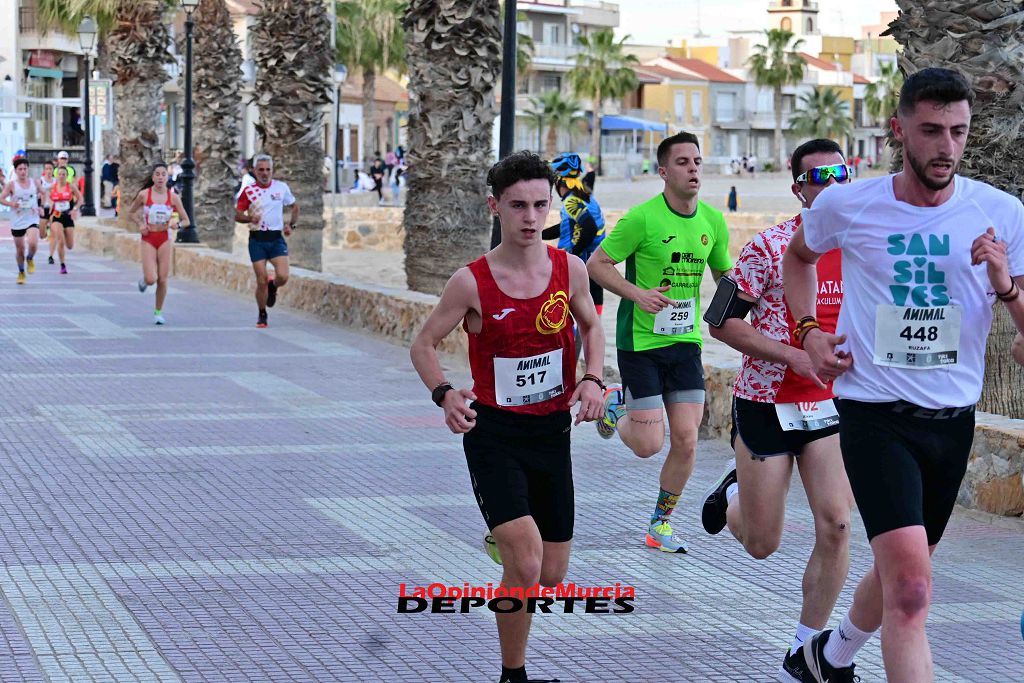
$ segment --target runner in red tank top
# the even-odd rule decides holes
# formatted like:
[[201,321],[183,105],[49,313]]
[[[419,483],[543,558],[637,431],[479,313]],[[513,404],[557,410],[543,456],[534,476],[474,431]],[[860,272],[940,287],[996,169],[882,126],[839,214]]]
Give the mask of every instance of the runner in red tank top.
[[[491,533],[484,541],[490,555],[500,563],[504,555],[502,585],[510,588],[558,585],[567,571],[574,518],[574,496],[570,455],[571,406],[581,404],[574,424],[595,420],[602,415],[604,336],[591,295],[586,267],[578,257],[546,246],[540,236],[551,202],[553,178],[549,166],[533,153],[521,152],[506,157],[490,170],[487,180],[493,191],[487,203],[500,220],[502,243],[451,277],[439,302],[410,349],[412,361],[436,403],[444,409],[446,424],[453,433],[464,434],[464,448],[476,499]],[[531,615],[521,611],[498,615],[503,683],[526,683],[525,658]],[[446,380],[435,349],[461,323],[468,334],[473,389],[456,389]],[[579,327],[588,372],[576,383],[573,319]]]
[[138,290],[143,293],[149,285],[156,283],[154,321],[158,325],[164,325],[166,321],[162,313],[166,295],[172,256],[172,245],[169,241],[172,220],[175,213],[180,219],[176,227],[186,227],[190,225],[190,220],[179,196],[168,188],[168,167],[164,162],[158,162],[152,167],[150,176],[136,195],[127,213],[137,220],[141,239],[141,254],[144,277],[138,281]]
[[60,265],[60,274],[68,274],[65,261],[67,252],[74,248],[74,214],[78,212],[76,206],[81,204],[82,197],[77,188],[68,181],[68,168],[61,165],[56,172],[56,180],[51,189],[50,196],[52,203],[50,229],[54,231]]
[[[733,391],[733,446],[737,456],[705,495],[701,518],[708,533],[717,534],[726,525],[750,555],[761,560],[778,549],[783,527],[785,503],[794,462],[798,464],[815,524],[815,546],[804,572],[803,606],[790,649],[783,660],[779,680],[808,681],[803,644],[805,639],[825,625],[844,584],[849,564],[849,528],[853,498],[840,450],[837,414],[831,382],[841,369],[819,378],[798,341],[809,323],[794,321],[784,298],[782,260],[786,249],[801,223],[800,215],[756,235],[742,250],[730,282],[721,284],[715,301],[731,303],[707,309],[711,335],[745,354]],[[806,142],[794,151],[791,162],[795,182],[791,190],[806,209],[829,184],[850,182],[850,173],[837,143],[822,139]],[[817,323],[828,333],[834,333],[842,300],[843,286],[839,249],[823,256],[818,263]],[[742,319],[750,312],[750,324]]]

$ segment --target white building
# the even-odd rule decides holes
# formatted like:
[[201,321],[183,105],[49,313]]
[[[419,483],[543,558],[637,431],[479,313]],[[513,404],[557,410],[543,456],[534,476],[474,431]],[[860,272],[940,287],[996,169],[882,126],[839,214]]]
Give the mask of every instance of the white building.
[[[0,4],[0,81],[11,84],[5,90],[13,90],[13,96],[4,97],[2,107],[7,114],[18,113],[24,127],[24,147],[35,170],[45,160],[52,160],[61,149],[68,151],[73,165],[84,162],[84,134],[81,113],[81,86],[85,68],[77,35],[69,35],[52,29],[43,33],[38,21],[35,0],[3,0]],[[5,158],[1,161],[7,167],[11,159]],[[9,150],[0,150],[6,156]]]

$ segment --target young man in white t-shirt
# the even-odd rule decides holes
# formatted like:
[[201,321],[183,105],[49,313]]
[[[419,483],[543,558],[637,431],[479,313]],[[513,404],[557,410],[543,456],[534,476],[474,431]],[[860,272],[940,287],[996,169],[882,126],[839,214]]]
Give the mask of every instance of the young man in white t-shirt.
[[[814,547],[803,572],[801,609],[792,643],[779,670],[779,681],[802,683],[807,678],[803,641],[825,626],[844,584],[849,566],[849,526],[854,502],[840,452],[839,423],[831,381],[838,373],[834,370],[819,376],[814,372],[808,355],[791,333],[795,322],[783,297],[782,258],[801,221],[801,214],[758,233],[741,251],[733,273],[720,281],[717,293],[705,313],[711,336],[744,353],[733,390],[732,443],[737,456],[704,495],[701,520],[707,533],[718,534],[725,526],[755,559],[765,559],[780,547],[785,517],[786,500],[796,463],[814,520]],[[802,144],[792,153],[792,193],[806,209],[828,186],[850,182],[852,173],[836,141],[815,138]],[[819,292],[816,303],[823,328],[834,331],[843,299],[841,259],[837,249],[817,261]]]
[[[876,561],[857,588],[852,605],[839,628],[818,633],[805,643],[805,656],[813,681],[849,681],[840,674],[875,630],[882,626],[882,652],[888,681],[926,683],[935,679],[925,627],[932,589],[930,558],[952,512],[969,457],[974,431],[974,410],[982,390],[985,348],[994,306],[1004,302],[1019,332],[1024,330],[1024,207],[1017,198],[956,174],[968,136],[974,92],[964,78],[952,70],[928,68],[909,76],[902,89],[897,115],[890,121],[895,138],[903,144],[903,172],[825,190],[808,211],[784,258],[785,294],[816,371],[843,371],[834,384],[839,401],[841,446],[848,475]],[[842,250],[845,299],[835,336],[821,331],[815,319],[816,263],[819,255],[837,248]]]
[[[269,155],[261,154],[254,157],[254,170],[256,182],[245,187],[241,191],[236,203],[236,221],[250,224],[248,250],[257,279],[256,298],[259,309],[257,327],[266,328],[268,323],[267,308],[274,306],[278,289],[284,286],[289,276],[288,247],[284,237],[290,236],[299,217],[299,208],[295,198],[286,183],[273,179],[273,160]],[[268,278],[267,261],[274,267],[274,278]],[[288,223],[284,222],[284,207],[290,207],[290,218]]]

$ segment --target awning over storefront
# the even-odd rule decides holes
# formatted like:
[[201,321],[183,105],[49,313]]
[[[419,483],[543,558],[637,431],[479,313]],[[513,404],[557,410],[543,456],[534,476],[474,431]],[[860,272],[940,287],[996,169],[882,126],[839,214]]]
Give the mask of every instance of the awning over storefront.
[[615,115],[602,116],[601,123],[602,131],[650,131],[665,132],[667,128],[665,123],[629,116]]
[[54,78],[61,79],[64,77],[64,71],[60,69],[55,69],[36,67],[30,67],[27,70],[30,77]]

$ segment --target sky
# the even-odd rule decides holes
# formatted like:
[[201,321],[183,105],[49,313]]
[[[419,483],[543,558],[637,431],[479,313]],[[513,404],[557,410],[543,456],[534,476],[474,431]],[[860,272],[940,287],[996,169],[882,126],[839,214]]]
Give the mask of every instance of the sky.
[[[768,0],[616,0],[620,8],[620,26],[616,33],[620,37],[630,33],[632,43],[663,45],[672,40],[675,44],[682,38],[694,35],[698,27],[698,7],[700,7],[700,28],[704,33],[716,35],[729,30],[766,28]],[[860,36],[862,24],[878,24],[880,12],[898,10],[895,0],[818,0],[820,26],[822,34]]]

